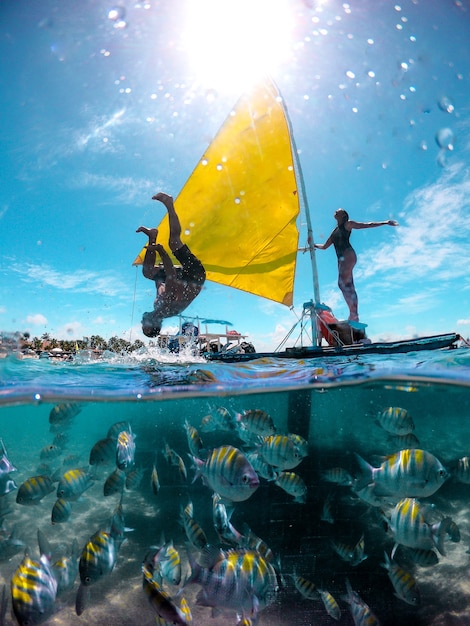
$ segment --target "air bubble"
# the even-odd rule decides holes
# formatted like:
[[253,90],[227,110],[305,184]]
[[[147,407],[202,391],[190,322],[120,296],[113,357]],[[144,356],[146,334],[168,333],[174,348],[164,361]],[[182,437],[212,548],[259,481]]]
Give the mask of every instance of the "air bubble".
[[223,168],[222,164],[218,163],[216,167],[217,171],[222,171],[223,169]]
[[239,197],[236,197],[234,200],[235,204],[240,204],[241,200]]
[[201,161],[201,165],[206,166],[208,164],[208,160],[205,158],[204,157]]

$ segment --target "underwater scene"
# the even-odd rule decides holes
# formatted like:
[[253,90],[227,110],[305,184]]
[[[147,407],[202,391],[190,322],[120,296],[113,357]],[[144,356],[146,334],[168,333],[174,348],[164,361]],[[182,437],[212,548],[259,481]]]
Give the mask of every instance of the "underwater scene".
[[355,359],[268,360],[233,365],[179,360],[163,363],[147,356],[90,362],[53,363],[53,359],[19,360],[13,354],[1,360],[0,573],[3,624],[269,624],[467,624],[470,620],[469,550],[470,438],[469,350],[463,349]]

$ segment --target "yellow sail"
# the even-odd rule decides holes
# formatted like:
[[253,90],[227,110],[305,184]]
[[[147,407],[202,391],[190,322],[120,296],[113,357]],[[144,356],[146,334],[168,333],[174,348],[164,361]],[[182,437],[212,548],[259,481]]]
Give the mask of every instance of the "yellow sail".
[[[199,162],[175,201],[175,205],[183,230],[182,239],[205,266],[208,280],[239,289],[290,306],[293,301],[293,289],[298,243],[298,231],[296,223],[299,212],[298,188],[294,168],[290,131],[283,106],[276,87],[270,82],[265,82],[250,93],[242,96]],[[166,216],[159,226],[158,240],[167,248],[169,232],[168,218]],[[142,264],[145,253],[144,248],[133,264]]]

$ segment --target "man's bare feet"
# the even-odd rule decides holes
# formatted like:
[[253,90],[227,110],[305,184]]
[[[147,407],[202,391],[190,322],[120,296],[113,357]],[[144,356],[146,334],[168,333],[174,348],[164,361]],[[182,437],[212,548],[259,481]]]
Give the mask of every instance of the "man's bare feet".
[[156,241],[158,233],[158,229],[154,228],[149,228],[144,226],[140,226],[136,231],[136,233],[142,232],[149,237],[149,242],[154,243]]
[[163,192],[159,192],[152,197],[153,200],[156,200],[161,202],[166,206],[169,204],[173,204],[173,197]]

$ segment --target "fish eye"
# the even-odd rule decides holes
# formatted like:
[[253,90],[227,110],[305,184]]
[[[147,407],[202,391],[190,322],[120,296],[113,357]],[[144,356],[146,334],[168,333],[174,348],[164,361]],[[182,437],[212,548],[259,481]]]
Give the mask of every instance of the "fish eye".
[[85,582],[87,583],[91,583],[91,577],[87,576],[86,578],[85,576]]
[[249,482],[249,477],[246,473],[244,476],[243,474],[242,481],[245,485],[246,484]]

